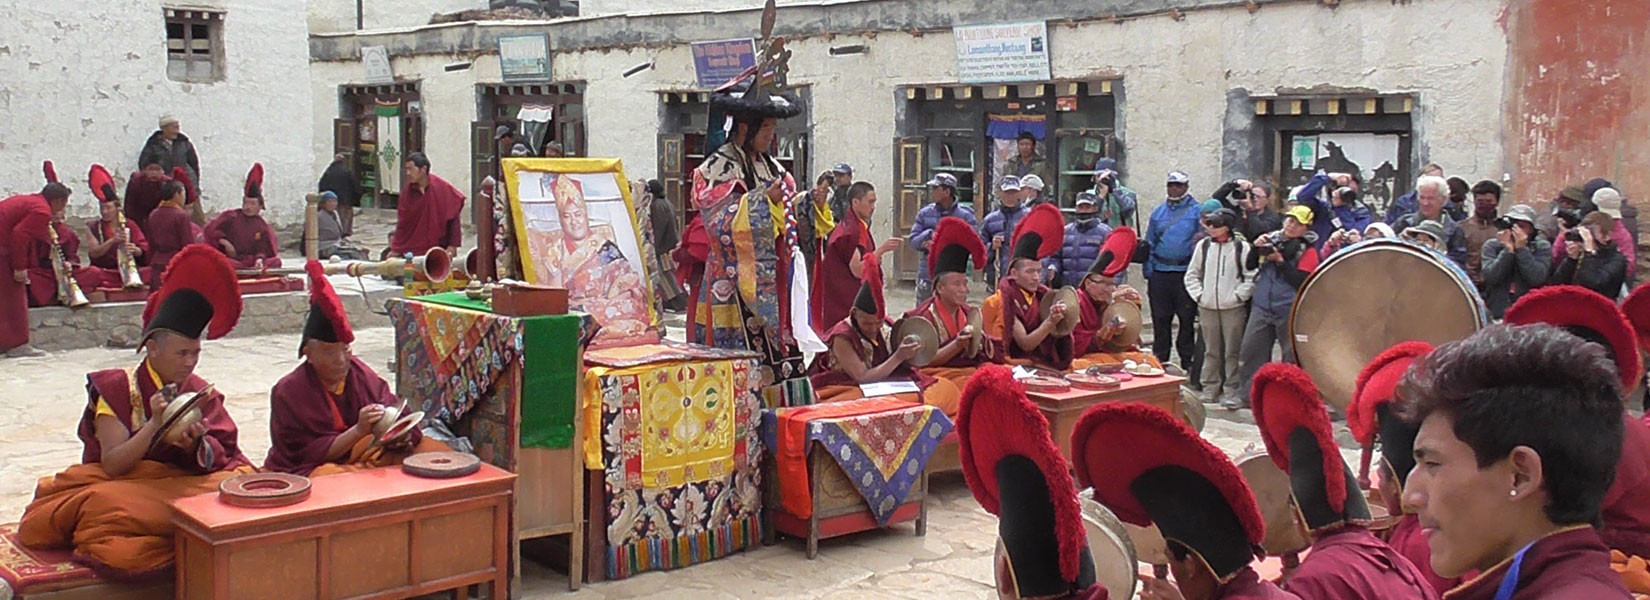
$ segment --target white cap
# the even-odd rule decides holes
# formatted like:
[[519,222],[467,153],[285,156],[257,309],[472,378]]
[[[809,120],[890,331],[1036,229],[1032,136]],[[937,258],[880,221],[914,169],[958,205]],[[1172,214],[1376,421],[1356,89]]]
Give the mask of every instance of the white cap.
[[1045,185],[1039,176],[1032,174],[1019,179],[1022,189],[1028,188],[1040,191],[1044,189]]
[[1176,184],[1189,184],[1189,177],[1186,173],[1179,171],[1172,171],[1168,174],[1167,183]]
[[1598,190],[1593,194],[1592,201],[1597,207],[1599,211],[1604,213],[1615,219],[1620,219],[1621,215],[1622,199],[1618,191],[1612,188],[1605,187]]

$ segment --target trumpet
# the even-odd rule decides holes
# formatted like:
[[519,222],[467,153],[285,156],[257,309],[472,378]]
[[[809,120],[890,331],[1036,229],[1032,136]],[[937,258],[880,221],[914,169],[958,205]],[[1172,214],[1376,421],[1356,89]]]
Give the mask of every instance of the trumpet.
[[[403,258],[392,258],[377,262],[365,261],[333,261],[323,263],[323,270],[327,275],[344,274],[358,278],[373,272],[385,279],[410,277],[418,281],[437,283],[445,282],[452,275],[452,259],[444,249],[438,247],[410,260]],[[235,272],[240,276],[295,275],[304,273],[304,267],[291,267],[272,269],[242,269]]]
[[[117,244],[117,265],[124,289],[139,289],[147,286],[141,279],[134,257],[126,250],[127,242]],[[116,209],[116,235],[123,235],[128,234],[123,208],[123,201],[119,201],[117,196]]]
[[52,222],[48,227],[51,243],[54,251],[52,255],[52,266],[57,286],[57,295],[60,302],[71,308],[79,308],[90,303],[73,276],[71,265],[61,244],[56,229],[56,223]]

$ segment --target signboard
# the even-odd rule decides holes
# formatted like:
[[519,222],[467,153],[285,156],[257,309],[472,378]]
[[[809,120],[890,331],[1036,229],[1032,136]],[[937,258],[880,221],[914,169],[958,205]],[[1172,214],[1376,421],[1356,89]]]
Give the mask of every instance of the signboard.
[[698,86],[702,88],[711,89],[719,87],[742,72],[755,66],[755,43],[752,38],[692,43],[692,51]]
[[385,46],[365,46],[361,48],[363,66],[365,70],[365,82],[371,84],[385,84],[394,83],[394,78],[388,53]]
[[529,34],[525,35],[500,36],[498,40],[501,74],[503,82],[528,82],[549,81],[551,77],[550,59],[547,34]]
[[1046,81],[1052,78],[1048,51],[1046,22],[1032,22],[956,27],[954,33],[957,51],[958,81],[965,83],[989,83]]

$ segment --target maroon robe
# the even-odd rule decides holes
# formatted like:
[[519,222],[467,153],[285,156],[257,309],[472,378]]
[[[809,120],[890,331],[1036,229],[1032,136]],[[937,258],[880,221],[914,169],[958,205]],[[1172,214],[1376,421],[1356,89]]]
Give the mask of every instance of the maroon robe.
[[1269,581],[1262,581],[1257,573],[1251,567],[1244,567],[1217,590],[1215,596],[1215,600],[1300,600],[1299,596],[1284,590]]
[[152,211],[168,198],[163,193],[163,186],[171,180],[168,176],[156,181],[151,181],[139,170],[130,176],[123,198],[123,211],[129,224],[135,225],[141,229],[147,229],[147,222]]
[[[326,390],[312,366],[305,362],[278,381],[271,391],[272,412],[270,418],[272,445],[264,465],[265,470],[303,475],[328,462],[326,455],[335,439],[357,423],[360,409],[368,405],[398,406],[401,402],[394,394],[387,382],[358,357],[353,357],[342,396],[336,397]],[[422,438],[422,432],[416,429],[397,444],[416,445]]]
[[16,282],[13,277],[14,272],[28,270],[30,248],[37,243],[49,243],[50,235],[48,228],[52,220],[52,211],[46,199],[37,193],[10,197],[0,201],[0,265],[5,265],[6,271],[0,274],[0,353],[27,344],[29,340],[28,297],[25,284]]
[[[128,218],[125,225],[128,233],[128,240],[139,249],[139,253],[133,257],[134,263],[140,267],[147,266],[150,249],[149,243],[141,228]],[[87,227],[94,242],[100,244],[113,237],[116,224],[112,222],[106,222],[101,219],[87,220]],[[111,245],[107,251],[99,255],[88,254],[92,266],[118,270],[119,246]]]
[[824,249],[822,259],[818,262],[810,297],[810,316],[813,328],[823,337],[834,326],[848,317],[850,309],[861,286],[860,278],[853,275],[851,265],[856,251],[863,256],[876,250],[869,230],[851,209],[830,235]]
[[[80,240],[71,228],[61,223],[54,223],[63,252],[73,277],[84,295],[101,288],[120,288],[122,283],[119,272],[101,268],[80,266],[79,254]],[[34,307],[51,306],[60,304],[57,292],[57,281],[53,263],[54,250],[50,243],[32,243],[29,252],[29,282],[28,286],[29,306]]]
[[220,252],[224,252],[221,242],[227,240],[236,250],[235,256],[229,258],[237,269],[255,269],[261,259],[264,268],[278,268],[282,264],[278,255],[278,243],[274,231],[261,216],[249,216],[239,208],[224,211],[207,224],[204,230],[207,243]]
[[1460,577],[1445,578],[1436,574],[1430,564],[1431,549],[1419,523],[1418,516],[1413,514],[1405,514],[1392,530],[1388,544],[1401,555],[1409,560],[1421,573],[1424,579],[1436,595],[1440,595],[1457,586],[1464,580]]
[[1009,277],[1005,277],[1000,280],[998,293],[1002,299],[1004,330],[1001,335],[1007,350],[1007,357],[1015,359],[1028,359],[1039,366],[1050,367],[1062,371],[1069,368],[1074,357],[1072,336],[1047,336],[1038,347],[1031,351],[1023,350],[1015,340],[1012,329],[1014,322],[1019,322],[1028,334],[1042,324],[1039,304],[1044,295],[1051,291],[1048,287],[1040,285],[1029,302],[1020,286]]
[[[1537,541],[1525,552],[1512,600],[1629,600],[1632,596],[1624,586],[1621,576],[1610,567],[1609,551],[1594,529],[1588,526],[1578,526],[1549,535]],[[1445,594],[1443,600],[1493,600],[1514,559],[1510,558]]]
[[1650,557],[1650,428],[1624,411],[1624,433],[1621,458],[1618,462],[1616,476],[1604,499],[1601,516],[1604,524],[1599,533],[1606,545],[1630,555]]
[[[939,333],[939,345],[943,347],[955,339],[962,327],[967,325],[966,315],[955,318],[948,318],[941,315],[942,308],[937,297],[931,297],[903,315],[907,318],[920,317],[927,319],[934,324]],[[927,365],[931,367],[969,368],[996,362],[995,358],[1001,355],[1000,341],[989,335],[985,335],[985,342],[980,352],[970,357],[965,357],[961,351],[945,363]],[[952,321],[956,323],[955,329],[951,325]]]
[[1288,577],[1283,588],[1305,600],[1335,600],[1349,598],[1397,598],[1435,600],[1439,594],[1426,583],[1422,573],[1406,558],[1361,526],[1349,525],[1317,537],[1305,559]]
[[[867,368],[873,368],[889,359],[892,354],[887,341],[885,331],[874,339],[866,339],[850,319],[844,319],[829,330],[824,340],[828,348],[833,346],[838,338],[847,341],[861,358]],[[832,386],[857,386],[861,384],[835,364],[832,352],[828,351],[816,356],[808,372],[813,387],[817,390]],[[926,388],[936,382],[936,378],[921,373],[911,368],[909,363],[901,363],[884,380],[908,379],[918,384],[919,388]]]
[[421,190],[410,181],[403,184],[402,192],[398,202],[396,226],[391,237],[391,254],[395,256],[422,255],[430,249],[438,247],[444,248],[457,247],[463,243],[459,220],[466,197],[449,183],[431,173],[425,188]]
[[[82,463],[100,463],[102,454],[94,424],[97,400],[102,397],[129,432],[138,431],[153,408],[149,401],[159,390],[149,373],[146,359],[132,369],[109,369],[92,372],[87,377],[88,401],[79,424],[78,434],[84,446]],[[211,463],[204,466],[197,463],[197,454],[165,443],[158,443],[143,459],[165,463],[194,472],[210,473],[251,465],[238,446],[238,429],[224,407],[224,395],[214,390],[210,396],[198,404],[208,431],[199,441],[211,447]],[[187,380],[177,386],[180,393],[202,390],[209,385],[203,378],[192,374]],[[134,390],[143,405],[145,414],[134,417]]]
[[187,210],[167,202],[163,203],[150,214],[145,233],[151,246],[151,262],[154,280],[150,282],[152,286],[158,284],[170,259],[186,246],[199,240],[200,235]]

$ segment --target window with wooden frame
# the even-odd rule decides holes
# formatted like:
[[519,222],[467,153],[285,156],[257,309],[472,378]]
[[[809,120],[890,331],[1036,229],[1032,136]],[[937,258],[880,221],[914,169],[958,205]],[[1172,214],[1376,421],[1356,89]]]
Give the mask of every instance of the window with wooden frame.
[[218,81],[224,79],[223,25],[225,12],[195,9],[166,8],[164,12],[166,26],[167,78],[176,81],[201,83]]

